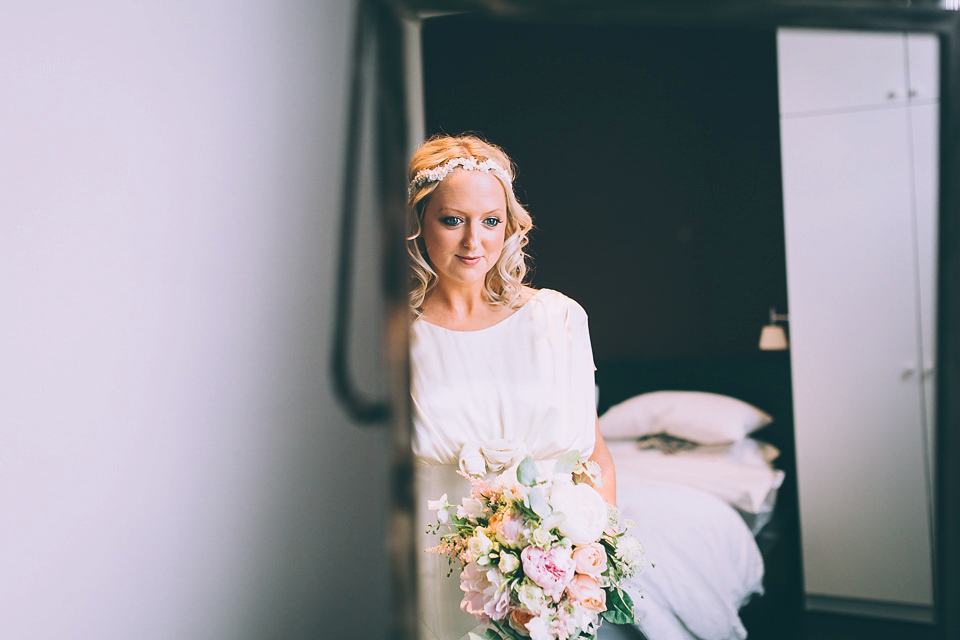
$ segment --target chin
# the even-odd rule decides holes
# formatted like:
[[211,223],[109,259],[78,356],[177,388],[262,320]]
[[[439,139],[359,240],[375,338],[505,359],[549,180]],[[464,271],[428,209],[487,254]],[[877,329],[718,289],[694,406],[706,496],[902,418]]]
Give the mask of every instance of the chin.
[[461,268],[456,270],[452,270],[443,274],[439,274],[440,278],[446,280],[463,284],[474,284],[478,282],[482,283],[491,269],[483,270],[479,268],[475,267],[470,269]]

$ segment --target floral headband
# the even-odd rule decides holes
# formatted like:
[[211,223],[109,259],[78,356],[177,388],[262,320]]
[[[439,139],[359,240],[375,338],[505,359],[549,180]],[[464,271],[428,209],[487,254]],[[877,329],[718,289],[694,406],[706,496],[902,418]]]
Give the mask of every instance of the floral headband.
[[501,166],[492,160],[488,159],[480,161],[472,157],[456,157],[439,166],[431,169],[423,169],[415,175],[408,188],[408,196],[412,195],[415,190],[430,182],[440,182],[457,167],[470,171],[480,171],[492,173],[508,184],[512,182],[509,173]]

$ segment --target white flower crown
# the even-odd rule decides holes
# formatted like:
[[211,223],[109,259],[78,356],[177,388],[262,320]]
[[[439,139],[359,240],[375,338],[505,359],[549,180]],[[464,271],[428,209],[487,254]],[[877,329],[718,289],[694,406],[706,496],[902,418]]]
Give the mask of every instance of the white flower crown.
[[415,190],[428,183],[441,181],[455,169],[459,167],[469,171],[480,171],[492,173],[508,184],[512,182],[508,172],[501,166],[492,160],[488,159],[478,162],[476,158],[470,157],[458,157],[449,160],[445,163],[432,169],[423,169],[415,175],[408,188],[408,196],[413,194]]

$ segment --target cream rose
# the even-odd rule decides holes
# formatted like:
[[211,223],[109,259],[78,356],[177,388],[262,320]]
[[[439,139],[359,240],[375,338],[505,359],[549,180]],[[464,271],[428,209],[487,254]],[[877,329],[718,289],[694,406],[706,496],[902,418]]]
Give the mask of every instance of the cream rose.
[[546,601],[546,595],[542,589],[527,578],[521,584],[517,590],[518,599],[524,607],[535,615],[541,612]]
[[578,602],[585,608],[595,613],[599,613],[606,610],[605,597],[606,599],[606,593],[599,585],[595,579],[587,575],[577,574],[567,587],[567,593],[571,600]]
[[598,578],[607,568],[607,555],[603,546],[598,543],[592,543],[587,545],[574,548],[573,556],[576,572],[580,574],[588,575],[594,578]]
[[558,527],[560,533],[570,539],[575,546],[587,545],[600,539],[608,522],[608,513],[607,504],[593,488],[585,484],[569,484],[555,488],[548,500],[555,512],[563,513],[565,517]]
[[547,546],[551,540],[551,535],[547,529],[541,527],[534,530],[531,535],[531,539],[534,545],[542,548]]
[[511,553],[501,552],[498,564],[498,567],[502,574],[506,575],[511,573],[517,569],[520,565],[520,561],[519,558]]
[[489,554],[493,548],[492,542],[482,531],[478,530],[476,534],[467,541],[468,552],[478,561],[478,564],[484,564],[479,560]]

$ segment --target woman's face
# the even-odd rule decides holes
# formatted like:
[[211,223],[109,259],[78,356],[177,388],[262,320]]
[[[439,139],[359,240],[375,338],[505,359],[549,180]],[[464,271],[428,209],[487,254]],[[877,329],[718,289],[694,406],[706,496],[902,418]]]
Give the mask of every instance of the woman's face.
[[496,263],[503,249],[506,225],[506,198],[503,187],[497,178],[485,172],[455,169],[437,187],[431,195],[424,212],[422,233],[427,255],[441,282],[467,284],[482,282],[486,274]]

